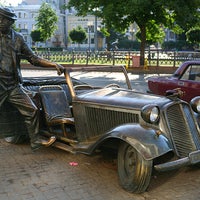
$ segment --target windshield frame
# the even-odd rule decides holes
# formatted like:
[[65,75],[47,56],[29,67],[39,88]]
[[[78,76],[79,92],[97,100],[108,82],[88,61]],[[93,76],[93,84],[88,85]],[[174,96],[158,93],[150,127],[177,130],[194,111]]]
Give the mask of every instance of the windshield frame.
[[70,92],[72,96],[72,98],[76,97],[76,94],[74,88],[73,82],[72,82],[70,73],[75,72],[83,71],[90,72],[120,72],[124,75],[126,84],[128,89],[132,90],[131,82],[130,81],[126,70],[125,67],[121,66],[87,66],[83,67],[78,66],[76,67],[72,66],[74,67],[65,67],[65,71],[64,72],[65,78],[69,88]]

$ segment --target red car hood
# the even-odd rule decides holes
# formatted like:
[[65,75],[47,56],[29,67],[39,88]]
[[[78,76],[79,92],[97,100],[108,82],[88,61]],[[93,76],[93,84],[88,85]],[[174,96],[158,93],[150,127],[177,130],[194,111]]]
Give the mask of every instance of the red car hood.
[[[161,95],[165,95],[166,90],[165,90],[161,88],[162,82],[167,88],[169,85],[169,84],[174,82],[178,79],[177,78],[173,76],[169,77],[171,76],[162,76],[158,77],[156,76],[154,77],[150,77],[148,80],[148,92]],[[171,89],[170,87],[169,89]]]
[[152,82],[150,81],[154,82],[158,82],[163,81],[165,82],[169,80],[178,79],[172,76],[171,77],[169,76],[159,76],[161,77],[155,76],[151,76],[153,77],[148,78],[148,82]]

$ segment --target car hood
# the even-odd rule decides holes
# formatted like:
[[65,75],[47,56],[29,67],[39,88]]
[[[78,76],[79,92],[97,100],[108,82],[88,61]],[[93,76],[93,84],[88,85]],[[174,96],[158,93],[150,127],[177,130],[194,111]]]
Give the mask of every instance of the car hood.
[[132,90],[125,90],[118,88],[106,88],[104,89],[100,89],[100,90],[82,94],[77,96],[75,100],[76,101],[82,101],[92,103],[90,104],[95,103],[108,105],[121,107],[132,108],[137,108],[137,109],[141,108],[146,105],[151,104],[155,104],[159,106],[161,106],[171,101],[171,100],[163,96],[148,94],[144,93],[136,92]]
[[155,76],[151,76],[153,77],[149,77],[148,80],[148,81],[155,82],[164,82],[169,80],[178,79],[172,76],[171,77],[169,76],[159,76],[161,77]]

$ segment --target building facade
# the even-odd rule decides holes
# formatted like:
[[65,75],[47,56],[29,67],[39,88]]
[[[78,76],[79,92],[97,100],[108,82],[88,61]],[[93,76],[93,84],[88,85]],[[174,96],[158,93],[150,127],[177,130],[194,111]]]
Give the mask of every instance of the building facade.
[[[29,46],[33,47],[34,45],[31,36],[31,32],[36,29],[36,18],[39,12],[40,7],[43,2],[49,3],[55,11],[59,19],[57,24],[58,28],[55,32],[54,36],[50,39],[44,43],[38,42],[36,47],[60,47],[70,49],[77,49],[78,47],[82,50],[89,49],[94,50],[103,49],[105,46],[105,42],[102,38],[98,38],[97,33],[98,29],[101,25],[101,20],[97,19],[95,16],[79,17],[75,15],[75,10],[71,9],[70,11],[62,9],[62,6],[68,2],[68,0],[25,0],[17,6],[12,8],[15,10],[18,19],[16,22],[16,27],[23,35],[25,39]],[[70,41],[68,36],[71,29],[79,27],[80,26],[86,30],[87,36],[86,41],[79,45],[74,43]]]
[[[32,31],[36,29],[36,18],[38,14],[41,5],[44,1],[42,0],[24,0],[22,3],[12,9],[16,10],[15,11],[18,18],[16,22],[16,26],[23,35],[25,39],[29,46],[33,46],[33,42],[31,36],[30,36]],[[52,47],[57,47],[59,46],[64,47],[65,45],[65,26],[63,26],[63,17],[66,17],[60,12],[59,5],[59,0],[46,0],[46,2],[50,4],[51,6],[55,11],[59,19],[57,24],[58,28],[55,32],[54,36],[45,43],[38,43],[38,46],[41,47],[47,46]]]
[[[74,50],[102,50],[106,48],[105,38],[99,36],[99,30],[102,25],[102,20],[94,16],[90,15],[84,17],[76,16],[76,12],[74,9],[66,10],[62,8],[63,5],[68,3],[68,0],[23,0],[22,3],[15,7],[13,7],[17,15],[18,19],[16,22],[16,27],[20,30],[29,46],[33,47],[34,45],[31,36],[31,32],[36,29],[36,18],[38,14],[40,7],[43,2],[49,3],[55,11],[59,19],[57,24],[58,28],[55,32],[53,37],[44,43],[37,43],[37,47],[60,47],[65,49]],[[69,38],[69,32],[73,29],[79,27],[77,26],[81,26],[86,31],[87,35],[87,39],[81,44],[77,44],[72,42]],[[134,22],[129,28],[126,34],[130,40],[136,40],[135,34],[136,34],[138,27]],[[165,29],[166,35],[165,41],[175,41],[176,39],[175,34],[169,30]]]
[[67,22],[68,30],[76,29],[79,25],[80,26],[85,30],[87,34],[87,38],[83,44],[78,44],[74,43],[71,41],[68,42],[68,49],[75,49],[90,50],[88,51],[95,50],[101,50],[105,48],[105,39],[99,36],[98,32],[102,25],[101,22],[101,20],[98,20],[96,16],[91,15],[85,16],[87,17],[76,16],[72,13],[67,15]]

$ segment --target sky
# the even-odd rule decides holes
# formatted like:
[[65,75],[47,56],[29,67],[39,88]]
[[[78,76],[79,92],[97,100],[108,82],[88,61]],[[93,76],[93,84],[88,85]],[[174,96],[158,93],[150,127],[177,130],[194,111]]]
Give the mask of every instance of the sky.
[[5,2],[7,6],[8,5],[11,4],[13,6],[17,6],[19,2],[20,3],[23,1],[21,0],[0,0],[0,2]]

